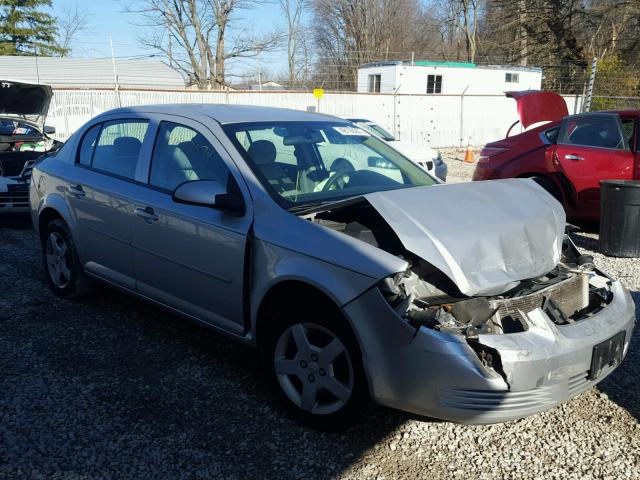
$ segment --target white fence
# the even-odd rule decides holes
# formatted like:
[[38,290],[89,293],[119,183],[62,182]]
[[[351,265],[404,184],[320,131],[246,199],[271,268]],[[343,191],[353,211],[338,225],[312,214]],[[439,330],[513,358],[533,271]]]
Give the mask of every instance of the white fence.
[[[137,91],[121,91],[118,96],[114,91],[96,90],[55,90],[46,124],[56,127],[56,137],[66,139],[81,125],[95,115],[115,107],[149,104],[182,103],[209,103],[272,106],[301,110],[316,109],[320,112],[343,117],[361,117],[375,121],[402,140],[435,147],[464,146],[469,142],[474,145],[480,145],[503,137],[510,126],[517,120],[516,105],[513,99],[495,95],[398,95],[351,93],[326,93],[318,102],[310,92],[259,92]],[[581,96],[566,96],[569,112],[576,113],[581,109]]]

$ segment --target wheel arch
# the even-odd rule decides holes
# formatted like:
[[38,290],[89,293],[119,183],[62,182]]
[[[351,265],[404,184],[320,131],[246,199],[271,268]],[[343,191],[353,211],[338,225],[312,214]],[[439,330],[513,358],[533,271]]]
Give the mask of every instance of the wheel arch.
[[42,199],[38,208],[37,221],[33,223],[37,228],[37,233],[39,237],[42,235],[42,228],[55,217],[62,219],[72,231],[75,226],[75,222],[68,205],[63,197],[57,194],[49,194]]
[[519,174],[516,178],[540,178],[549,181],[556,188],[558,193],[563,200],[563,202],[571,204],[572,200],[570,182],[562,174],[550,174],[544,170],[543,172],[537,171],[531,171]]
[[287,304],[303,309],[311,307],[315,309],[322,308],[328,309],[331,313],[341,317],[345,321],[355,338],[356,337],[347,319],[336,302],[325,292],[316,286],[302,280],[292,279],[286,279],[278,282],[271,286],[262,298],[257,311],[255,325],[255,342],[259,346],[265,330],[269,324],[271,315],[275,313],[280,306]]
[[45,228],[48,224],[54,220],[59,219],[66,222],[63,216],[53,207],[48,206],[43,208],[38,217],[38,234],[42,242],[43,240],[43,233]]

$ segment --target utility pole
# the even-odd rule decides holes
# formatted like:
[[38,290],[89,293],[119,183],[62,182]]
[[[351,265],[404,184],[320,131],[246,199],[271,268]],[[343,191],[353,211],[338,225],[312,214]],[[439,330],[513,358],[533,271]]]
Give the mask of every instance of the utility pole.
[[460,147],[464,146],[463,143],[464,121],[464,100],[467,89],[468,90],[469,86],[468,84],[462,92],[460,98],[460,121],[459,125],[460,135]]
[[589,112],[591,108],[592,98],[595,79],[597,67],[597,57],[594,57],[592,63],[591,72],[588,84],[586,98],[583,104],[583,112]]
[[114,78],[115,91],[118,103],[118,106],[121,107],[121,102],[119,90],[118,76],[117,73],[115,58],[113,44],[111,36],[110,39],[110,43],[112,62]]
[[400,83],[394,91],[393,94],[393,135],[396,140],[399,140],[399,125],[397,119],[397,103],[400,103],[397,99],[397,95],[401,87],[402,83]]

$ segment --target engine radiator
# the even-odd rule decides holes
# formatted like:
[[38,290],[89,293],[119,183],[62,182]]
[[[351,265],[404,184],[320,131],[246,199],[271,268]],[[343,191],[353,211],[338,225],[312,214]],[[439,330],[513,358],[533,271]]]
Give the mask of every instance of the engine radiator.
[[559,283],[540,290],[532,294],[520,297],[495,301],[495,307],[499,307],[499,313],[501,318],[509,316],[513,318],[520,318],[520,312],[527,313],[537,308],[541,308],[546,297],[551,298],[558,306],[563,313],[568,317],[588,306],[589,302],[589,292],[588,279],[586,274],[580,274]]

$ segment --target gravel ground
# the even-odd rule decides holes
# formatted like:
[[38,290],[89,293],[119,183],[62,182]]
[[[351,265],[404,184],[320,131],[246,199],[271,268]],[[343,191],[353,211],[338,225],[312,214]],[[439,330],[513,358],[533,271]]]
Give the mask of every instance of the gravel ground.
[[[530,479],[640,479],[640,348],[637,331],[627,358],[621,367],[597,387],[550,411],[511,423],[488,426],[466,426],[432,420],[374,407],[361,424],[342,434],[327,434],[305,429],[288,420],[262,383],[252,350],[109,289],[101,288],[92,300],[79,303],[54,298],[45,287],[36,239],[25,217],[0,218],[0,275],[4,292],[0,304],[0,479],[55,479],[248,478],[309,479],[321,478]],[[594,252],[597,247],[597,234],[575,234],[579,246],[595,255],[601,267],[621,278],[632,291],[637,305],[640,300],[640,260],[606,258]],[[462,164],[460,151],[446,151],[451,182],[469,179],[474,166]]]

